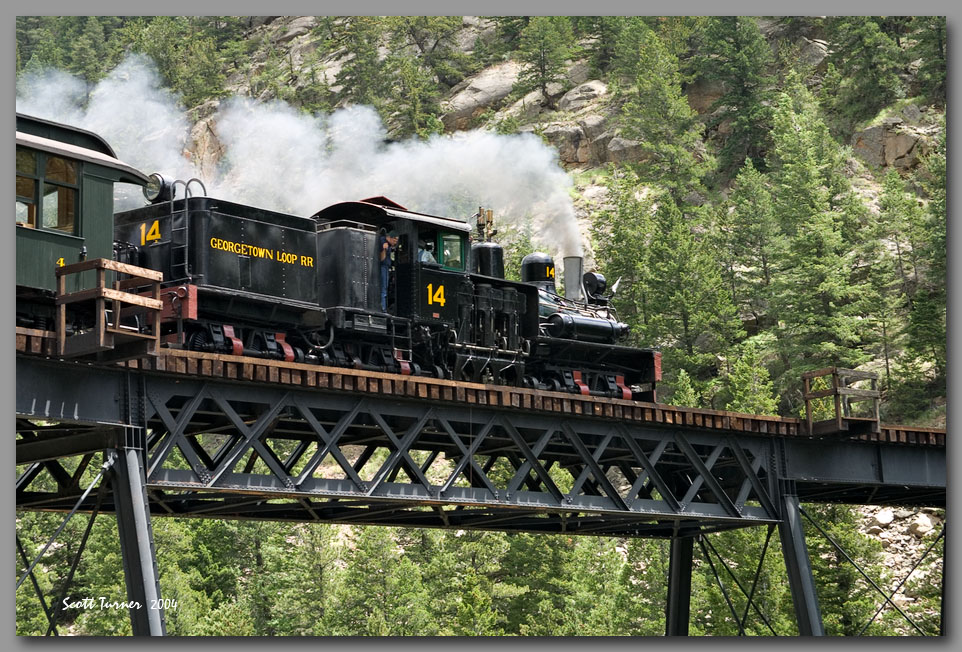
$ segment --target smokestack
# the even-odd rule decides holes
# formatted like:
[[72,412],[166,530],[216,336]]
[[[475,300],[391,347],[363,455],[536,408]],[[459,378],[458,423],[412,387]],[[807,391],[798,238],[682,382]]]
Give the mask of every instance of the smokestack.
[[585,297],[582,285],[582,280],[583,258],[579,256],[568,256],[563,258],[564,266],[564,278],[565,298],[572,300],[583,302]]

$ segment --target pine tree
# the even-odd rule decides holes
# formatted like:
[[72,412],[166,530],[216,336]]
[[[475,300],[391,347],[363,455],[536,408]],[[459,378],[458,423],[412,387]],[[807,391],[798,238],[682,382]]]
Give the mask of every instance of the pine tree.
[[644,72],[639,56],[647,40],[653,32],[645,20],[637,17],[628,17],[615,39],[611,65],[611,82],[616,95],[620,89],[626,89],[631,87],[637,77]]
[[565,73],[565,63],[571,53],[574,40],[570,19],[564,16],[534,16],[521,33],[517,58],[525,66],[518,78],[516,88],[523,93],[538,89],[552,109],[554,101],[548,91],[549,84],[562,81]]
[[183,95],[183,102],[188,107],[193,107],[209,99],[223,95],[225,77],[222,71],[220,58],[213,41],[208,38],[196,38],[190,40],[185,48],[184,55],[185,59],[178,71],[178,82],[176,87]]
[[910,59],[921,59],[921,64],[917,74],[923,96],[929,101],[944,106],[946,101],[946,80],[947,60],[946,55],[947,41],[945,16],[919,16],[912,18],[911,25],[913,29],[912,36],[915,42],[908,52]]
[[630,18],[622,16],[586,16],[577,21],[579,36],[587,37],[591,39],[590,45],[586,47],[592,68],[600,74],[607,73],[611,68],[616,57],[618,41]]
[[523,31],[530,23],[533,17],[527,16],[496,16],[491,18],[496,26],[498,38],[510,47],[515,46]]
[[904,89],[899,74],[904,64],[902,52],[893,39],[883,32],[875,18],[864,16],[831,17],[828,22],[828,33],[831,44],[830,60],[844,77],[840,90],[837,107],[845,112],[853,124],[876,115],[879,110],[904,94]]
[[429,598],[424,589],[419,571],[398,546],[394,529],[377,526],[358,527],[354,539],[354,550],[345,561],[347,566],[334,589],[331,602],[335,607],[324,612],[325,627],[330,635],[345,636],[369,635],[374,636],[422,635],[429,636],[437,632],[437,623],[430,618],[428,606]]
[[731,411],[763,415],[777,415],[777,403],[773,394],[774,388],[769,376],[768,370],[764,366],[758,350],[753,342],[748,341],[744,347],[742,354],[735,363],[727,382],[732,398],[725,408]]
[[568,580],[571,596],[562,627],[555,635],[562,636],[607,636],[618,632],[616,611],[620,588],[618,581],[624,562],[618,550],[619,541],[609,537],[578,537],[575,541],[570,574]]
[[701,180],[711,166],[711,160],[698,160],[693,153],[700,131],[696,113],[691,108],[681,88],[681,76],[677,57],[669,52],[659,37],[649,30],[641,34],[641,45],[632,85],[619,92],[619,99],[624,101],[622,112],[625,136],[640,141],[647,159],[635,166],[640,178],[667,190],[675,204],[681,204],[690,192],[703,190]]
[[860,348],[860,317],[856,300],[862,292],[861,283],[854,273],[857,259],[853,244],[858,237],[856,211],[865,209],[852,195],[845,179],[834,169],[833,162],[842,156],[832,149],[825,125],[819,118],[814,99],[809,92],[796,85],[781,95],[775,109],[774,146],[770,162],[776,216],[788,241],[773,287],[773,314],[780,324],[777,331],[781,361],[776,384],[787,409],[800,400],[799,377],[802,372],[830,366],[855,367],[867,358]]
[[[862,576],[858,569],[851,563],[806,519],[804,523],[808,548],[824,627],[828,636],[858,636],[874,613],[880,598]],[[881,563],[881,542],[861,533],[857,524],[858,514],[850,504],[803,505],[815,522],[858,564],[860,569],[881,586],[886,586],[885,568]],[[863,635],[878,635],[884,633],[877,621]]]
[[632,341],[638,344],[649,343],[647,329],[651,314],[650,304],[651,278],[650,254],[654,233],[653,221],[654,203],[652,197],[645,197],[637,175],[628,168],[615,168],[606,181],[609,207],[595,214],[591,226],[592,243],[596,252],[596,263],[612,287],[620,279],[619,289],[612,300],[620,319],[630,324]]
[[404,56],[409,53],[413,55],[419,67],[429,72],[432,79],[445,88],[450,88],[459,82],[471,67],[469,57],[457,49],[457,36],[462,27],[462,19],[458,16],[397,16],[388,18],[386,27],[391,33],[390,42],[395,53]]
[[923,257],[927,263],[920,276],[920,286],[914,297],[908,326],[909,342],[913,351],[934,366],[937,386],[944,387],[946,366],[946,322],[947,296],[945,288],[947,280],[947,247],[946,233],[948,216],[946,201],[946,137],[944,124],[933,149],[925,158],[919,177],[928,198],[928,213],[921,229],[920,243]]
[[106,42],[103,27],[96,16],[89,16],[86,20],[83,32],[73,43],[71,56],[72,60],[71,71],[78,73],[89,84],[94,84],[101,79],[105,71],[106,57]]
[[339,95],[339,100],[348,100],[354,103],[379,107],[387,94],[388,78],[379,54],[379,49],[384,33],[384,24],[380,18],[372,16],[352,16],[345,18],[338,35],[337,44],[351,56],[345,62],[338,76],[337,82],[342,88]]
[[676,16],[667,16],[645,17],[642,19],[654,30],[670,53],[678,58],[685,83],[691,81],[690,75],[694,73],[691,55],[705,28],[708,20],[707,16]]
[[421,66],[418,59],[414,57],[400,56],[393,62],[396,70],[397,100],[391,105],[400,108],[401,124],[397,132],[400,136],[413,134],[425,138],[434,133],[443,132],[443,125],[437,116],[441,112],[438,103],[439,95],[437,87],[429,70]]
[[504,583],[517,589],[516,593],[509,598],[500,602],[498,607],[507,623],[506,633],[528,636],[550,636],[556,634],[564,620],[571,590],[567,583],[573,546],[573,540],[566,535],[548,536],[524,533],[519,533],[508,536],[509,547],[501,562]]
[[680,369],[677,374],[677,378],[674,384],[674,391],[670,399],[672,405],[683,407],[701,407],[701,403],[695,390],[692,385],[691,378],[685,369]]
[[647,332],[652,343],[663,347],[666,368],[687,369],[694,379],[703,381],[716,374],[717,356],[726,350],[743,332],[723,280],[717,254],[708,238],[696,235],[693,226],[670,201],[657,206],[650,255],[650,317]]
[[769,326],[772,282],[777,270],[777,262],[785,245],[775,216],[773,199],[769,190],[767,176],[755,169],[751,159],[747,159],[735,180],[730,198],[731,209],[724,223],[731,267],[732,300],[739,309],[752,315],[757,328]]
[[721,171],[730,173],[741,167],[747,156],[760,161],[768,149],[768,135],[771,125],[770,98],[774,80],[767,71],[773,62],[771,51],[753,17],[728,16],[708,19],[702,38],[703,44],[694,62],[700,76],[723,84],[725,91],[711,106],[712,115],[708,126],[715,126],[726,121],[730,123],[730,130],[721,149],[719,166]]
[[50,29],[40,29],[37,37],[37,41],[28,58],[24,68],[24,72],[39,72],[45,69],[54,68],[61,68],[63,61],[63,54],[57,42],[55,34]]
[[664,636],[665,597],[667,593],[668,561],[669,557],[668,542],[662,539],[651,539],[631,538],[624,544],[625,563],[621,570],[616,597],[615,631],[620,634],[635,636]]
[[923,212],[913,194],[906,191],[906,183],[893,168],[884,178],[882,193],[879,198],[879,215],[869,215],[864,237],[855,252],[861,257],[859,274],[865,281],[865,290],[860,297],[861,311],[867,318],[866,323],[871,329],[868,338],[878,344],[877,354],[883,357],[885,365],[884,387],[890,388],[892,381],[892,363],[901,346],[905,320],[914,301],[919,276],[917,267],[921,253],[920,243],[923,220]]

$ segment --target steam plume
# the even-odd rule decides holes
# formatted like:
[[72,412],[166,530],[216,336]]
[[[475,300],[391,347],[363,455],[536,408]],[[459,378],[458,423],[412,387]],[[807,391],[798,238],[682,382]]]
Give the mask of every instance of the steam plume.
[[[84,82],[58,71],[23,76],[18,82],[17,111],[83,128],[105,137],[120,159],[147,173],[156,172],[182,179],[201,178],[211,196],[305,217],[335,202],[384,195],[414,211],[466,219],[480,206],[494,209],[497,220],[520,225],[530,219],[537,243],[556,256],[582,255],[581,237],[569,193],[571,180],[558,163],[556,151],[532,135],[500,135],[480,130],[387,144],[385,128],[373,109],[361,105],[340,109],[329,115],[310,116],[280,101],[261,103],[238,97],[222,102],[211,124],[225,152],[215,172],[203,174],[184,153],[188,143],[190,124],[175,95],[162,86],[150,60],[132,55],[88,94]],[[143,203],[131,194],[118,198],[118,209],[134,207]]]

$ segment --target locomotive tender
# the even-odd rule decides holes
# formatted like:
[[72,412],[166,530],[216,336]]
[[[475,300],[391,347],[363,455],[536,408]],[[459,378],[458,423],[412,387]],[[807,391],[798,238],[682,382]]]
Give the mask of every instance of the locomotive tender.
[[[130,173],[114,180],[140,182],[151,205],[114,214],[101,211],[86,215],[86,223],[112,222],[115,260],[164,273],[161,340],[169,347],[406,374],[652,401],[661,375],[659,352],[616,344],[627,334],[627,326],[617,321],[605,295],[605,279],[599,274],[581,274],[581,259],[565,259],[566,296],[556,293],[554,260],[544,254],[531,254],[522,261],[522,283],[504,279],[502,249],[486,235],[491,215],[480,209],[476,242],[471,242],[471,227],[461,220],[413,212],[384,197],[337,203],[304,218],[191,193],[194,183]],[[388,231],[398,236],[389,277],[387,309],[382,308],[378,252]],[[18,319],[21,293],[19,258],[22,232],[18,229]],[[174,191],[180,184],[186,196],[176,200]]]

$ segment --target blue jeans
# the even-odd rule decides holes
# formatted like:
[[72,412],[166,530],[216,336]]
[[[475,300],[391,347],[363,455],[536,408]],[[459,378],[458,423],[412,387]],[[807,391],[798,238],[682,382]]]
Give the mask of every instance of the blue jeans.
[[382,311],[387,311],[387,300],[389,277],[389,267],[384,265],[380,265],[381,295],[381,303]]

